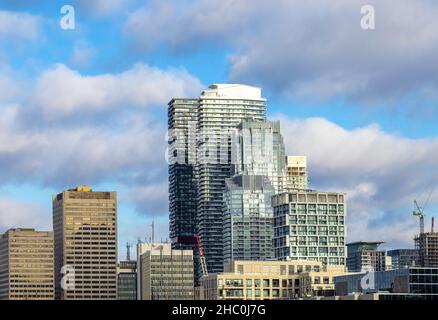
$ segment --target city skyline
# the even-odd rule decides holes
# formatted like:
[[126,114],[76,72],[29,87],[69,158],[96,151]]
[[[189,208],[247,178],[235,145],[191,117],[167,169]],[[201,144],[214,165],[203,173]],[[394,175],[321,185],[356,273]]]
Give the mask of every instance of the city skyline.
[[[385,241],[385,246],[392,248],[413,248],[413,237],[418,231],[418,220],[411,216],[413,199],[426,204],[427,227],[438,205],[438,194],[435,190],[438,152],[436,100],[436,34],[438,6],[425,0],[414,5],[406,1],[370,2],[385,19],[379,20],[372,34],[360,29],[360,4],[354,1],[340,1],[339,6],[332,6],[329,1],[319,1],[320,9],[332,12],[328,17],[317,19],[311,6],[295,1],[279,1],[276,8],[269,7],[261,1],[252,1],[251,7],[228,1],[194,1],[186,6],[170,1],[112,1],[105,2],[71,1],[76,10],[76,29],[67,31],[59,28],[60,6],[50,1],[21,4],[11,1],[0,2],[0,168],[0,233],[16,226],[51,231],[51,196],[78,185],[91,185],[96,190],[113,190],[118,192],[119,212],[119,257],[125,257],[124,244],[150,237],[150,222],[155,221],[157,240],[169,238],[166,152],[167,104],[172,98],[197,96],[212,83],[241,83],[260,87],[267,100],[267,119],[280,120],[287,155],[306,155],[311,189],[348,193],[349,213],[347,217],[348,241],[370,238]],[[327,31],[314,36],[305,37],[312,22]],[[414,6],[420,19],[408,20],[410,6]],[[174,27],[173,21],[186,24],[186,31]],[[220,19],[222,12],[230,12],[226,24]],[[204,18],[208,21],[209,28],[202,28]],[[329,45],[340,40],[336,49]],[[254,27],[254,21],[260,21],[260,27]],[[265,58],[268,51],[273,58]]]

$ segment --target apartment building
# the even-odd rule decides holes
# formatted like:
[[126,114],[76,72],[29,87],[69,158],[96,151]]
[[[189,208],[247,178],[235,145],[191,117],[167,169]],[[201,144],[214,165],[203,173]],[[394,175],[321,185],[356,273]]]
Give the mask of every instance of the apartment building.
[[295,190],[278,194],[273,197],[274,219],[274,245],[276,258],[282,260],[294,260],[317,261],[325,265],[345,265],[345,240],[346,234],[345,223],[345,219],[347,211],[346,204],[346,196],[344,193],[326,192],[322,192],[307,190]]

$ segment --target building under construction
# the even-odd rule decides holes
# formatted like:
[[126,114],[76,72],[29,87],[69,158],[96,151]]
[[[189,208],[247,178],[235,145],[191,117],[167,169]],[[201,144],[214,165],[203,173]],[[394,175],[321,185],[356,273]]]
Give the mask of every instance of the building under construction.
[[438,267],[438,232],[430,232],[426,233],[419,234],[415,239],[415,246],[419,253],[419,262],[422,267]]

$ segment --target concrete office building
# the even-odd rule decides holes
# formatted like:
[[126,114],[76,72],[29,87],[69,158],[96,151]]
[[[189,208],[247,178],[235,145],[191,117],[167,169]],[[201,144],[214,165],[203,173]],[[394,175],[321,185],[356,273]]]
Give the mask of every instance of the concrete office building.
[[425,267],[429,267],[433,268],[438,267],[438,232],[430,232],[426,233],[423,233],[415,237],[415,247],[419,253],[419,262],[420,266]]
[[386,254],[387,254],[388,257],[391,257],[391,263],[392,269],[397,269],[416,266],[420,266],[419,258],[419,254],[418,250],[414,249],[395,249],[393,250],[388,250]]
[[19,229],[10,229],[0,236],[0,300],[54,300],[54,272],[53,233],[31,229],[17,228]]
[[254,121],[244,120],[237,127],[237,133],[235,148],[232,153],[233,161],[235,165],[235,175],[251,175],[267,176],[274,189],[277,194],[285,189],[286,179],[285,148],[280,129],[280,121]]
[[127,260],[125,261],[120,261],[118,265],[117,271],[118,287],[117,285],[118,291],[118,300],[137,300],[137,261],[133,260]]
[[224,261],[227,262],[233,260],[265,260],[274,258],[274,251],[272,250],[273,236],[273,212],[271,199],[275,192],[274,188],[266,176],[252,175],[238,175],[226,180],[226,190],[224,194],[223,240],[224,246]]
[[278,194],[273,197],[274,217],[274,245],[276,258],[282,260],[296,260],[317,261],[323,264],[334,265],[345,265],[345,239],[346,235],[345,220],[347,210],[346,205],[346,195],[343,193],[308,191],[295,191]]
[[[116,192],[96,192],[86,186],[81,186],[53,196],[53,214],[55,261],[55,288],[56,298],[66,300],[84,299],[88,300],[101,299],[117,299],[117,197]],[[61,288],[62,270],[63,266],[68,266],[74,270],[74,288],[68,287],[66,291]]]
[[194,300],[194,271],[193,250],[182,250],[172,249],[170,244],[164,243],[139,243],[136,247],[140,249],[138,256],[139,262],[138,267],[138,277],[140,285],[138,286],[140,300]]
[[307,162],[307,158],[304,156],[286,156],[286,188],[289,190],[293,189],[306,190],[308,189],[308,183]]
[[199,300],[253,300],[294,299],[306,297],[319,296],[334,295],[334,284],[333,280],[335,276],[346,274],[344,266],[324,266],[320,262],[304,261],[232,261],[225,264],[224,272],[207,276],[201,278],[201,286],[197,288]]
[[359,241],[347,244],[347,268],[349,272],[361,272],[366,268],[370,268],[374,271],[386,271],[386,250],[378,250],[378,246],[385,242],[373,241]]
[[181,98],[171,100],[168,105],[168,130],[169,140],[168,144],[169,160],[169,220],[170,236],[172,243],[173,249],[189,249],[193,250],[195,246],[193,239],[195,232],[196,207],[197,207],[195,168],[196,158],[196,135],[198,99],[185,99]]

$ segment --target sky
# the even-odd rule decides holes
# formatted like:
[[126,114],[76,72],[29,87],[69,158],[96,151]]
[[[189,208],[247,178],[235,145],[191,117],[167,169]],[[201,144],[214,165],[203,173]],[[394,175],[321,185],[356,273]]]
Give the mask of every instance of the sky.
[[[307,155],[311,187],[320,191],[346,191],[348,200],[348,240],[382,240],[387,248],[413,247],[413,237],[418,231],[418,221],[412,215],[414,198],[425,208],[427,229],[438,206],[438,92],[438,4],[435,0],[366,0],[375,10],[375,30],[364,30],[361,26],[363,1],[240,0],[70,0],[0,0],[0,232],[12,227],[51,228],[51,196],[76,185],[91,185],[95,190],[118,191],[119,252],[124,257],[125,243],[151,237],[151,222],[155,221],[156,241],[168,238],[168,193],[166,153],[167,103],[174,97],[195,97],[212,83],[242,83],[261,87],[268,102],[268,118],[280,120],[288,155]],[[74,7],[75,29],[63,29],[61,8],[67,4]]]

